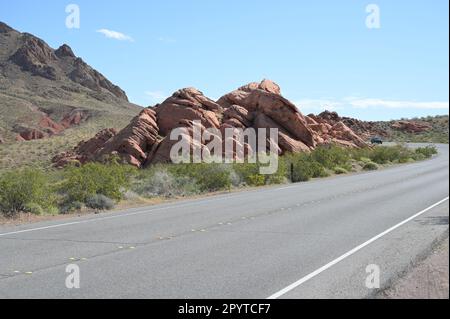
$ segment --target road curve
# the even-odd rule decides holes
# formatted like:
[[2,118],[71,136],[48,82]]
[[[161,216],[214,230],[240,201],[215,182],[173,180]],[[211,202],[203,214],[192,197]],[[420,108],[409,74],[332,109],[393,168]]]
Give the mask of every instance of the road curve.
[[[377,290],[365,286],[367,265],[375,264],[381,269],[381,286],[386,285],[407,267],[416,258],[427,251],[434,241],[448,234],[448,201],[449,187],[449,145],[438,145],[439,155],[430,160],[397,166],[378,171],[316,180],[309,182],[241,192],[98,215],[12,227],[0,227],[0,298],[266,298],[273,295],[279,298],[361,298],[373,296]],[[74,263],[80,268],[80,289],[66,288],[66,266]],[[356,247],[369,242],[358,250],[348,255]],[[309,279],[295,286],[303,278]],[[382,234],[397,225],[394,230]]]

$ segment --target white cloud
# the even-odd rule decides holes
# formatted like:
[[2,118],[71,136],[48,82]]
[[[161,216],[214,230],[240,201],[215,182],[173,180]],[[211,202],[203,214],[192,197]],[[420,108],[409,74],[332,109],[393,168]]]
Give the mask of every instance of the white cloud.
[[422,102],[403,100],[389,100],[369,98],[360,99],[351,97],[346,99],[350,105],[356,108],[360,108],[379,107],[383,108],[404,109],[449,109],[449,101],[438,101]]
[[160,103],[164,101],[164,100],[168,98],[168,97],[164,92],[158,91],[146,91],[145,93],[147,97],[149,97],[152,102],[156,103]]
[[437,101],[423,102],[404,100],[391,100],[376,98],[365,98],[350,96],[341,99],[335,98],[306,99],[300,100],[295,103],[300,110],[304,113],[309,112],[317,113],[325,110],[336,111],[346,108],[364,109],[368,108],[403,109],[436,109],[449,110],[449,101]]
[[132,42],[134,41],[131,37],[120,32],[115,31],[106,29],[100,29],[96,31],[106,36],[108,38],[115,39],[121,41],[128,41]]
[[334,99],[326,98],[320,99],[305,99],[297,101],[294,104],[304,113],[319,113],[326,110],[333,111],[337,111],[343,108],[344,104],[340,101]]

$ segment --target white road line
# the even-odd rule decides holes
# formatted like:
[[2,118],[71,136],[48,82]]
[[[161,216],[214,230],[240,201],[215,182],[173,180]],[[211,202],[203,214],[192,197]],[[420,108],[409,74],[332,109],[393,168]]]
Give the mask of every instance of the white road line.
[[191,206],[196,204],[220,200],[228,199],[228,197],[219,197],[221,198],[216,198],[203,200],[199,202],[197,201],[195,202],[178,205],[156,208],[131,213],[127,213],[110,216],[89,219],[80,221],[70,222],[59,224],[40,227],[27,229],[16,231],[4,233],[0,233],[0,237],[4,236],[17,234],[30,232],[42,230],[62,227],[80,224],[112,219],[125,217],[143,214],[150,213],[156,211],[164,210],[174,208],[181,208]]
[[442,200],[434,204],[412,216],[379,234],[344,254],[325,265],[302,278],[288,286],[268,297],[267,299],[276,299],[282,296],[292,290],[296,288],[328,269],[335,265],[346,258],[354,254],[363,248],[367,246],[382,237],[412,220],[416,218],[437,206],[443,203],[449,199],[449,197],[447,197]]
[[[181,208],[191,206],[193,205],[206,203],[214,201],[225,200],[232,198],[245,196],[249,193],[246,192],[242,192],[240,193],[236,193],[209,199],[207,198],[198,200],[184,204],[168,206],[164,207],[149,209],[145,209],[144,211],[140,211],[131,213],[126,213],[110,216],[89,219],[80,221],[70,222],[59,224],[40,227],[10,232],[4,233],[0,233],[0,237],[5,236],[24,233],[42,230],[62,227],[105,220],[125,217],[143,214],[174,208]],[[285,188],[272,188],[274,189],[265,189],[261,190],[249,191],[250,192],[258,192],[275,191],[285,189]],[[293,186],[285,187],[287,188],[297,187],[301,185],[293,185]]]

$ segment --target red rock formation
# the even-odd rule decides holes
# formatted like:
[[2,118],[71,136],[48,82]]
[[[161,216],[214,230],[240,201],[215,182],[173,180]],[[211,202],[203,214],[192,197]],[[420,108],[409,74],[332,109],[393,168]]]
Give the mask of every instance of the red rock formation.
[[[142,167],[161,162],[170,162],[170,150],[177,141],[170,140],[170,134],[174,128],[186,127],[183,137],[188,143],[192,154],[194,149],[206,152],[213,151],[208,148],[210,140],[195,141],[192,137],[194,129],[193,121],[199,121],[201,133],[206,129],[217,129],[223,136],[211,135],[224,145],[230,141],[234,146],[231,156],[236,159],[254,152],[246,142],[234,136],[226,138],[224,133],[227,128],[235,130],[250,128],[278,129],[278,144],[276,148],[279,154],[294,152],[308,152],[320,144],[334,143],[348,147],[367,147],[365,141],[343,123],[335,113],[325,117],[305,116],[299,112],[296,106],[282,96],[278,85],[268,80],[259,83],[250,83],[222,97],[216,102],[209,99],[196,89],[188,88],[177,91],[163,103],[144,110],[125,128],[117,134],[107,134],[103,131],[91,140],[81,144],[73,151],[54,158],[57,167],[74,160],[81,163],[92,160],[100,161],[106,156],[117,155],[128,163],[138,167]],[[244,154],[237,152],[239,146],[244,149]]]
[[16,138],[16,141],[26,141],[30,140],[47,138],[57,134],[61,133],[65,130],[73,126],[78,125],[85,121],[89,118],[89,114],[87,111],[79,109],[75,109],[69,113],[64,116],[60,123],[55,122],[54,120],[50,118],[47,114],[37,110],[32,110],[38,114],[35,116],[40,116],[40,119],[38,123],[32,127],[28,127],[23,125],[15,125],[14,131],[19,134],[20,138]]
[[38,124],[42,129],[47,131],[48,135],[52,135],[57,134],[63,131],[65,128],[64,126],[55,122],[50,118],[47,116],[43,116],[45,117],[42,117]]
[[40,130],[32,128],[21,127],[17,127],[14,129],[20,133],[16,136],[16,141],[28,141],[42,139],[48,137],[48,134]]
[[418,133],[425,132],[431,130],[432,127],[428,124],[426,123],[422,123],[414,121],[397,121],[391,125],[391,129],[392,128],[396,130],[403,131],[409,133]]
[[72,126],[79,125],[84,121],[85,121],[89,118],[89,114],[85,111],[80,109],[75,109],[63,117],[61,124],[66,129]]
[[268,80],[263,80],[260,84],[252,83],[242,87],[220,98],[217,103],[225,108],[235,105],[245,108],[249,112],[255,113],[255,117],[259,114],[264,114],[271,118],[279,127],[283,127],[292,137],[308,146],[312,148],[316,145],[313,132],[309,129],[306,118],[298,111],[295,105],[280,95],[280,90],[278,85]]
[[185,120],[199,120],[206,127],[214,127],[219,128],[220,124],[216,114],[221,112],[221,107],[213,101],[205,97],[201,92],[194,88],[186,88],[176,92],[169,98],[161,104],[155,107],[157,118],[157,123],[161,135],[165,136],[173,129],[179,126],[180,121]]
[[104,147],[105,143],[117,134],[117,131],[114,129],[104,129],[95,135],[94,137],[87,141],[81,141],[72,151],[64,152],[55,156],[52,160],[55,167],[61,168],[71,163],[79,164],[83,164],[89,161],[95,160],[95,155],[98,151]]
[[367,143],[363,142],[373,136],[385,136],[384,132],[379,130],[370,122],[366,122],[347,117],[340,117],[337,112],[325,111],[316,116],[312,114],[308,115],[310,119],[318,123],[310,126],[326,140],[329,139],[339,144],[347,145],[349,143],[339,143],[334,140],[340,138],[344,141],[350,142],[350,146],[355,146],[362,147]]
[[153,144],[158,141],[158,126],[156,123],[156,114],[154,110],[150,109],[144,109],[141,113],[132,120],[130,124],[113,137],[106,142],[102,148],[95,153],[95,158],[99,160],[104,156],[117,155],[132,165],[139,167],[141,167],[147,159],[148,153]]

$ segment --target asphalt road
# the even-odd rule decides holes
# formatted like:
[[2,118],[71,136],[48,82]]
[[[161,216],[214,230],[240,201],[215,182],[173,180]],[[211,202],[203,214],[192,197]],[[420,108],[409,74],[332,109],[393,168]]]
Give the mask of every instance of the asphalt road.
[[[5,298],[269,298],[363,298],[373,296],[378,290],[366,287],[366,265],[375,264],[380,270],[381,288],[402,273],[411,263],[429,250],[433,242],[448,235],[448,200],[449,188],[449,150],[447,145],[439,145],[440,154],[431,160],[398,166],[379,171],[336,177],[291,185],[247,191],[118,212],[14,227],[0,227],[0,297]],[[80,268],[80,289],[66,288],[66,266],[74,263]]]

